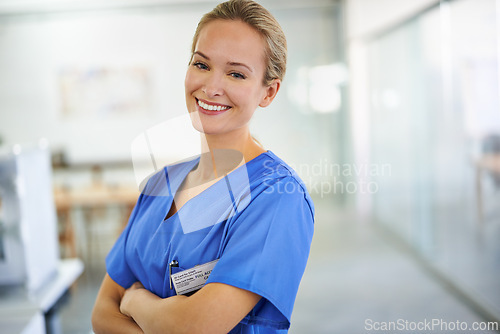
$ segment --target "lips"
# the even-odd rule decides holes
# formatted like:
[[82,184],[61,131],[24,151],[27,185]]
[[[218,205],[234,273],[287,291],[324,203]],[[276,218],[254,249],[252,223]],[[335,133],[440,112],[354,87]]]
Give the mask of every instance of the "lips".
[[225,105],[211,102],[204,100],[196,99],[197,106],[199,111],[205,114],[214,115],[220,114],[225,112],[231,108],[230,106]]

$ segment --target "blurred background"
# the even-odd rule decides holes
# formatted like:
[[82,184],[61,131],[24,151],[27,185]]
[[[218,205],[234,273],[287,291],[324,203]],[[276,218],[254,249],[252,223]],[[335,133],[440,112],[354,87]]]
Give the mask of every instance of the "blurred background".
[[[500,0],[261,0],[282,25],[289,43],[289,65],[282,89],[271,106],[257,111],[251,125],[256,139],[294,167],[308,187],[316,206],[315,235],[307,268],[296,301],[290,333],[447,332],[497,333],[500,316]],[[0,0],[0,253],[0,326],[8,333],[91,333],[90,313],[105,270],[104,258],[125,224],[139,194],[130,152],[133,140],[156,125],[185,114],[184,77],[190,54],[190,45],[198,20],[218,2],[205,0]]]

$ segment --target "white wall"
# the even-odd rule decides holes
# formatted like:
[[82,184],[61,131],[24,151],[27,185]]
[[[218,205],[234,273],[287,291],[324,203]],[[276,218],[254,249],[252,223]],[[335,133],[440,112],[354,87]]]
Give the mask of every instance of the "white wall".
[[352,39],[359,38],[382,31],[386,28],[405,20],[421,10],[439,2],[439,0],[346,0],[346,18],[348,39]]
[[[134,138],[147,129],[174,117],[185,114],[184,77],[189,57],[191,39],[198,21],[202,14],[213,8],[213,2],[206,1],[197,4],[164,6],[156,8],[54,12],[49,9],[33,14],[3,16],[0,2],[0,134],[8,144],[37,141],[41,137],[46,137],[55,149],[62,148],[67,152],[70,162],[130,161],[130,147]],[[301,104],[296,101],[299,93],[306,97],[311,88],[303,73],[320,66],[331,65],[339,61],[343,52],[339,36],[336,6],[329,0],[297,1],[268,1],[270,9],[284,28],[288,40],[289,54],[287,74],[278,97],[270,107],[258,111],[252,123],[254,134],[267,148],[272,150],[288,162],[309,174],[307,166],[325,161],[329,163],[338,162],[338,148],[344,143],[341,132],[343,119],[341,112],[321,114],[313,110],[310,104]],[[118,69],[137,66],[150,69],[150,103],[135,113],[119,116],[109,116],[91,111],[70,116],[63,114],[61,87],[58,76],[61,70],[70,68],[83,69]],[[328,94],[323,94],[320,99],[329,99]],[[304,175],[312,183],[311,175]],[[301,88],[297,95],[296,86]],[[341,101],[343,109],[346,101]]]
[[[148,15],[123,12],[104,15],[91,15],[79,14],[45,18],[41,16],[34,18],[0,23],[0,109],[0,133],[8,143],[33,141],[40,137],[47,137],[53,146],[66,148],[71,160],[115,160],[128,156],[132,139],[142,131],[160,121],[185,111],[183,84],[182,85],[190,51],[190,43],[197,21],[203,12],[192,11],[174,13],[164,12]],[[85,117],[63,115],[61,108],[61,92],[57,73],[66,68],[88,69],[93,68],[105,68],[118,69],[139,66],[149,69],[151,90],[150,107],[139,114],[125,117],[111,117],[92,115]]]

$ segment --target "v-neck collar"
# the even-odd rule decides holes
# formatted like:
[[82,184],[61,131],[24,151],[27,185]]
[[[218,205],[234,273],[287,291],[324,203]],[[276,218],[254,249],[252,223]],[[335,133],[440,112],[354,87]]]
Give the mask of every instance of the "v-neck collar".
[[[168,222],[178,217],[180,211],[184,209],[185,207],[190,205],[195,201],[201,198],[206,197],[209,192],[218,187],[220,187],[221,182],[229,183],[228,182],[227,178],[239,172],[244,166],[247,170],[250,166],[261,159],[265,156],[273,156],[273,152],[269,151],[263,152],[254,158],[230,172],[195,196],[190,199],[179,208],[170,217],[166,218],[171,209],[171,208],[174,203],[175,196],[180,187],[188,175],[195,167],[199,163],[200,155],[193,160],[183,163],[187,165],[182,167],[182,171],[175,173],[174,168],[180,168],[179,164],[165,167],[169,190],[170,194],[171,194],[169,203],[167,204],[168,209],[163,216],[164,218],[164,222]],[[171,175],[169,169],[171,169],[174,175]],[[214,197],[214,202],[216,201],[216,197]]]

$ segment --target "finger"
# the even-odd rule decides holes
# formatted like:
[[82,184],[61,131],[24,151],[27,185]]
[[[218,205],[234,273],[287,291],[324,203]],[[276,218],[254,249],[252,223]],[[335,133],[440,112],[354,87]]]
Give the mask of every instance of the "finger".
[[133,289],[140,289],[145,287],[141,284],[143,283],[137,282],[136,282],[130,287]]

